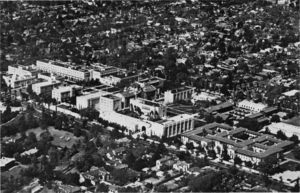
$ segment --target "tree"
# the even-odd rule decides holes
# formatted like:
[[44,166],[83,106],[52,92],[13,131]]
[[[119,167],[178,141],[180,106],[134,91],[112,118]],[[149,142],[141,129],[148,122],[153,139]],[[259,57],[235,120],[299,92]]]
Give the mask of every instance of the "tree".
[[31,162],[34,168],[37,168],[38,161],[36,155],[33,155],[32,159],[31,157]]
[[282,140],[287,140],[287,135],[286,137],[285,133],[280,130],[279,130],[276,135],[276,137]]
[[118,181],[120,184],[124,184],[128,181],[129,177],[127,172],[126,170],[122,170],[116,169],[114,170],[113,170],[111,174],[114,180],[114,181]]
[[266,127],[265,130],[265,134],[271,134],[269,127]]
[[96,192],[104,192],[102,193],[108,192],[109,188],[107,187],[109,186],[104,183],[99,183],[96,189]]
[[275,168],[277,168],[279,164],[279,162],[278,158],[273,156],[270,156],[266,158],[260,162],[258,167],[263,174],[267,175],[271,175],[275,173],[276,172]]
[[204,167],[209,165],[209,163],[207,157],[203,158],[194,157],[196,158],[192,160],[194,161],[192,162],[195,167],[203,168]]
[[236,156],[234,159],[234,164],[237,165],[241,165],[242,163],[242,162],[241,158],[240,158]]
[[133,154],[131,151],[127,156],[126,154],[125,163],[128,164],[129,168],[130,167],[133,165],[134,165],[136,158]]
[[219,116],[217,116],[215,120],[217,123],[222,123],[223,121],[223,119]]
[[299,143],[299,139],[297,135],[293,134],[289,139],[289,140],[295,142],[293,143],[297,144]]
[[238,125],[236,126],[241,127],[243,127],[253,131],[259,131],[261,127],[259,123],[255,120],[248,117],[245,117],[243,120],[239,121]]
[[299,160],[300,160],[300,147],[296,147],[298,148],[293,149],[292,154],[293,152],[294,157]]
[[208,156],[212,158],[212,159],[216,159],[217,155],[216,157],[216,153],[214,149],[210,150],[208,150]]
[[26,90],[29,95],[31,96],[33,93],[32,84],[31,84],[29,85],[28,85]]
[[51,147],[48,152],[49,158],[49,160],[51,164],[55,165],[57,164],[59,160],[58,151],[56,148],[52,147]]
[[223,147],[222,156],[223,160],[228,161],[230,160],[230,156],[228,154],[227,144],[226,146],[224,143]]
[[280,122],[280,118],[279,115],[272,115],[272,117],[270,121],[273,122]]
[[163,192],[161,193],[165,192],[168,192],[168,190],[167,186],[163,185],[161,185],[157,187],[156,191],[159,192]]
[[246,167],[252,168],[253,165],[251,161],[246,161],[245,164]]
[[103,147],[103,145],[101,141],[100,137],[97,137],[97,138],[95,142],[96,147],[99,147],[97,148],[102,147]]

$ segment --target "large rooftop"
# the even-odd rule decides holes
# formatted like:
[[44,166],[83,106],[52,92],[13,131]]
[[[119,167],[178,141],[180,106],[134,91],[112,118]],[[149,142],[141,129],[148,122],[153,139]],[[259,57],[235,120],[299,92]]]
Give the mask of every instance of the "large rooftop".
[[172,93],[176,93],[185,91],[194,89],[195,88],[191,87],[184,86],[179,88],[173,89],[171,91]]
[[169,118],[164,120],[157,121],[156,123],[159,123],[165,125],[170,124],[174,122],[179,122],[183,120],[190,119],[188,118],[193,118],[193,116],[191,115],[185,114],[182,114],[172,117]]
[[293,90],[283,93],[282,94],[286,96],[290,96],[288,97],[293,96],[295,95],[295,94],[300,92],[300,90]]
[[158,107],[161,106],[159,103],[153,102],[149,100],[147,100],[140,98],[136,98],[138,99],[131,99],[132,101],[136,101],[142,104],[144,104],[150,106]]
[[114,95],[110,94],[106,95],[104,95],[101,97],[108,98],[114,100],[120,100],[120,98]]

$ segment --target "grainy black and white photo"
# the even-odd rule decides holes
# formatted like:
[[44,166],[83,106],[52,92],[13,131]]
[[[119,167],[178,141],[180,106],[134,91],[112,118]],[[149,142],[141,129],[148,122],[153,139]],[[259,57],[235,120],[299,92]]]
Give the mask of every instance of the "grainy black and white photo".
[[1,193],[146,193],[247,192],[300,192],[300,79],[299,75],[300,59],[300,31],[299,0],[1,0],[0,5],[0,63],[1,73],[0,118],[1,144],[0,153]]

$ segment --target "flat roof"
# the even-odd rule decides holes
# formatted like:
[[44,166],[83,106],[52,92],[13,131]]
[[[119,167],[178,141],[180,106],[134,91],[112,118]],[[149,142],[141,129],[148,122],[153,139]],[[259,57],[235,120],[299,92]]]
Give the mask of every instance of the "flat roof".
[[182,92],[188,90],[194,89],[194,87],[190,87],[184,86],[182,87],[176,88],[171,90],[172,93]]
[[283,93],[282,94],[286,96],[293,96],[297,93],[300,92],[300,90],[297,90],[296,89]]
[[102,90],[99,90],[99,91],[92,93],[86,94],[88,95],[77,96],[76,98],[80,99],[81,100],[85,100],[95,98],[100,98],[100,96],[109,94],[110,93]]
[[65,86],[52,89],[56,91],[63,92],[68,91],[73,88],[81,88],[81,86],[73,85],[69,86]]
[[143,99],[142,98],[138,98],[136,99],[132,99],[132,101],[137,101],[141,103],[142,104],[146,104],[144,105],[159,107],[160,105],[161,104],[152,101]]
[[206,129],[211,129],[217,127],[218,127],[228,130],[233,130],[233,127],[229,126],[230,125],[216,123],[212,123],[210,124],[205,125],[201,128]]
[[111,99],[115,100],[119,100],[122,98],[117,97],[117,96],[110,94],[101,96],[102,97]]
[[58,84],[61,82],[59,81],[50,82],[46,81],[48,82],[43,82],[32,84],[34,85],[42,87],[43,86],[47,86],[51,85]]
[[222,103],[218,105],[213,106],[206,109],[208,112],[211,112],[219,110],[233,106],[234,106],[234,104],[230,102],[226,102]]
[[249,118],[253,119],[258,118],[264,115],[260,112],[258,113],[257,113],[247,116]]
[[171,117],[167,119],[164,120],[166,121],[159,121],[156,123],[160,123],[164,125],[169,124],[173,122],[179,122],[183,120],[190,119],[188,118],[193,118],[193,116],[191,115],[185,114],[181,114],[173,117]]

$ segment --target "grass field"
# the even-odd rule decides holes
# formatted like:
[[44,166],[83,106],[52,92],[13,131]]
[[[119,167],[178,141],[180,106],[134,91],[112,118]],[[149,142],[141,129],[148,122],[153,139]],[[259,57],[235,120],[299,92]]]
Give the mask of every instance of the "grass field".
[[297,116],[293,117],[293,118],[286,121],[282,121],[284,122],[295,126],[300,126],[300,116]]
[[[54,139],[52,142],[53,145],[57,146],[70,148],[75,144],[77,143],[78,138],[73,135],[74,134],[66,131],[60,130],[58,130],[53,127],[48,127],[48,129],[51,134],[54,138]],[[36,134],[37,140],[40,140],[40,134],[44,132],[40,127],[39,128],[31,129],[26,132],[27,135],[29,132],[33,132]],[[61,137],[68,137],[71,139],[68,141],[65,139],[61,139]]]

